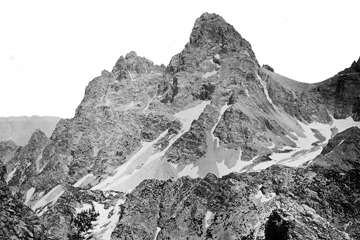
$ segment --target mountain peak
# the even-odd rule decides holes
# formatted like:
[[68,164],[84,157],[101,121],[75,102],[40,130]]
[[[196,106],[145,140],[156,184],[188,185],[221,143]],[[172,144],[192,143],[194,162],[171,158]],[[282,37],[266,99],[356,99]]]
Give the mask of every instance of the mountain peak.
[[211,48],[217,45],[222,45],[234,43],[238,43],[242,38],[240,34],[236,31],[234,27],[226,22],[221,16],[216,14],[204,13],[196,20],[190,36],[190,44],[197,46],[206,45]]
[[360,71],[360,56],[359,59],[356,61],[354,60],[350,67],[345,69],[342,71],[337,74],[344,74],[355,73],[359,73]]
[[36,144],[42,142],[46,143],[48,139],[45,133],[39,129],[35,129],[35,130],[31,136],[30,140],[29,140],[28,144]]
[[203,22],[210,21],[214,21],[216,20],[220,22],[224,22],[226,25],[226,22],[224,18],[223,18],[219,15],[218,14],[205,12],[206,13],[203,13],[200,17],[196,19],[194,26],[195,27],[202,24]]
[[131,78],[131,72],[134,72],[140,74],[147,72],[156,67],[153,62],[149,60],[144,57],[138,56],[135,51],[131,51],[124,56],[121,56],[117,61],[112,71],[112,72],[118,76],[118,80],[120,80],[126,78]]
[[181,71],[194,72],[203,61],[211,59],[217,56],[215,61],[222,59],[227,59],[234,58],[230,62],[237,58],[237,60],[246,58],[258,65],[254,52],[252,50],[250,43],[245,40],[235,29],[232,25],[226,22],[220,15],[208,13],[204,13],[196,20],[190,36],[189,43],[187,43],[183,51],[173,57],[170,62],[167,68],[168,71],[174,73]]

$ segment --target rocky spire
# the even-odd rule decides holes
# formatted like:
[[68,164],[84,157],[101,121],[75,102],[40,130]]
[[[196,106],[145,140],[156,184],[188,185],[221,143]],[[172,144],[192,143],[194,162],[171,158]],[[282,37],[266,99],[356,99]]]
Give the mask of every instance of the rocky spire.
[[350,67],[349,67],[338,73],[339,74],[343,74],[356,73],[360,73],[360,56],[359,59],[356,61],[354,60]]
[[209,49],[220,46],[223,49],[227,48],[230,50],[236,50],[241,44],[242,38],[240,34],[236,31],[234,27],[226,22],[220,15],[214,14],[204,13],[196,20],[190,36],[190,44],[196,47],[208,48]]
[[193,72],[203,60],[217,56],[220,58],[228,58],[237,55],[241,58],[245,56],[249,57],[257,63],[254,52],[253,52],[250,44],[237,32],[233,26],[228,23],[220,16],[216,14],[204,13],[196,20],[190,36],[189,43],[187,43],[183,51],[172,58],[168,66],[167,70],[171,72],[188,71]]

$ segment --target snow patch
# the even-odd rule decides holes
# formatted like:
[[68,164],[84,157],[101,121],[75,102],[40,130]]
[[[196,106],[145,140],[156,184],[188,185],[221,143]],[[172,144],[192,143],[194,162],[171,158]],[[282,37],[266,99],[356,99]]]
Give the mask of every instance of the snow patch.
[[134,104],[134,101],[132,101],[126,109],[126,111],[130,109],[131,109]]
[[272,149],[276,146],[273,142],[271,142],[271,146],[265,147],[271,150]]
[[156,98],[157,94],[154,94],[154,97],[148,102],[146,107],[141,111],[144,112],[148,109],[151,102]]
[[86,204],[81,205],[83,206],[79,208],[75,208],[77,214],[78,213],[79,213],[85,210],[88,210],[92,208],[92,205],[90,204],[84,203]]
[[77,187],[81,186],[81,185],[86,179],[90,177],[94,177],[95,176],[91,173],[89,174],[88,174],[83,177],[79,180],[72,186]]
[[276,111],[277,109],[277,108],[274,104],[272,100],[269,95],[266,84],[260,77],[258,74],[257,77],[264,89],[264,92],[269,103],[273,106]]
[[178,173],[178,177],[189,176],[192,178],[199,178],[199,176],[198,172],[199,168],[198,166],[194,166],[194,164],[190,164],[186,166],[185,167],[182,171]]
[[7,184],[13,177],[17,169],[17,167],[15,167],[8,175],[6,180]]
[[[36,210],[45,206],[49,204],[49,203],[54,204],[58,199],[64,192],[62,187],[63,186],[59,185],[55,187],[38,201],[35,204],[32,208],[32,210],[36,212]],[[44,213],[46,209],[45,209],[36,215],[40,216]]]
[[206,213],[205,218],[205,227],[208,228],[211,224],[211,218],[213,214],[212,212],[208,210]]
[[232,172],[240,172],[247,166],[253,163],[253,159],[249,161],[242,161],[241,158],[242,153],[240,148],[239,152],[239,156],[237,161],[236,162],[235,166],[234,166],[230,168],[227,167],[224,160],[221,162],[216,162],[216,165],[219,173],[219,177],[221,177],[227,175]]
[[[126,201],[122,199],[119,199],[115,205],[115,206],[110,207],[107,209],[104,208],[104,204],[101,204],[94,201],[92,201],[92,204],[86,204],[88,203],[83,204],[81,208],[76,208],[76,212],[79,213],[82,211],[90,209],[94,206],[95,211],[99,213],[99,216],[98,216],[96,221],[92,222],[93,226],[94,226],[92,230],[89,231],[96,239],[101,240],[110,240],[111,234],[115,228],[118,221],[119,220],[120,206],[122,204]],[[112,214],[109,218],[109,215],[112,210],[113,212]]]
[[140,158],[142,154],[143,154],[149,151],[152,153],[154,149],[153,146],[162,138],[167,134],[168,130],[166,130],[161,134],[160,134],[158,138],[151,142],[142,142],[140,150],[133,155],[128,161],[119,167],[117,168],[115,176],[109,177],[102,182],[92,188],[92,190],[102,189],[103,190],[116,190],[112,188],[118,184],[122,182],[126,179],[130,177],[137,170],[131,171],[129,172],[128,168],[134,164],[136,164],[136,160]]
[[338,130],[338,133],[343,131],[351,127],[352,127],[356,126],[360,128],[360,122],[355,122],[351,116],[350,116],[345,119],[332,119],[333,122],[332,123],[331,128],[334,128]]
[[256,195],[253,196],[258,199],[259,199],[261,203],[267,202],[274,198],[277,195],[274,193],[267,193],[265,196],[260,189],[262,188],[262,185],[261,185],[258,187],[259,189]]
[[161,230],[160,226],[159,228],[158,226],[156,232],[154,239],[155,240],[156,240],[158,235]]
[[337,146],[340,146],[345,140],[345,139],[341,141]]
[[[341,132],[351,127],[355,126],[360,127],[360,122],[356,122],[351,118],[353,117],[349,117],[345,119],[332,119],[332,122],[330,124],[326,124],[315,122],[308,124],[298,122],[304,131],[303,133],[305,137],[300,136],[294,132],[291,132],[292,134],[297,136],[297,139],[293,139],[289,137],[296,145],[296,147],[285,146],[280,151],[289,150],[285,152],[272,153],[269,157],[273,160],[260,163],[253,167],[253,171],[258,171],[269,167],[275,164],[281,164],[287,166],[294,167],[298,167],[310,161],[320,154],[323,148],[332,137],[332,129],[336,129]],[[321,143],[313,145],[315,143],[319,141],[315,136],[314,132],[310,129],[316,129],[326,139]]]
[[[110,207],[109,209],[105,209],[103,204],[99,204],[95,202],[93,202],[96,211],[98,211],[100,215],[94,225],[95,225],[94,229],[91,231],[94,233],[99,233],[100,235],[100,239],[105,240],[110,240],[111,234],[115,228],[117,223],[119,219],[120,205],[124,203],[126,201],[122,199],[119,199],[115,206],[116,207]],[[114,209],[115,209],[111,217],[109,217],[109,213]]]
[[35,189],[36,188],[32,187],[27,191],[26,195],[26,199],[24,203],[26,205],[28,205],[28,203],[31,197],[35,191]]
[[203,78],[207,78],[218,73],[218,71],[214,70],[211,72],[207,72],[201,77]]
[[203,101],[198,105],[192,108],[187,109],[183,111],[179,112],[174,115],[174,117],[179,119],[182,123],[183,125],[181,133],[185,133],[185,132],[189,131],[190,128],[193,121],[198,119],[201,114],[204,110],[206,106],[210,104],[210,101]]
[[[175,135],[171,138],[167,147],[160,152],[156,152],[154,145],[168,133],[168,130],[164,131],[157,139],[149,143],[143,142],[141,147],[139,151],[132,156],[126,163],[117,168],[115,175],[106,179],[102,182],[92,188],[92,190],[98,189],[105,190],[119,190],[124,182],[130,179],[136,175],[136,174],[156,160],[161,159],[174,142],[182,136],[185,132],[189,131],[190,128],[193,121],[199,118],[200,115],[204,110],[207,105],[210,104],[210,101],[203,101],[198,105],[175,114],[174,117],[180,120],[182,124],[182,128],[179,133]],[[129,187],[128,191],[132,191],[134,187]],[[139,180],[139,177],[142,178],[142,176],[136,176]]]
[[246,96],[249,97],[250,97],[248,89],[245,89]]
[[222,107],[220,111],[220,116],[219,116],[217,121],[213,128],[211,130],[212,139],[215,140],[216,140],[216,146],[218,149],[219,145],[220,139],[216,137],[215,137],[213,133],[215,129],[220,121],[225,111],[233,105],[227,105],[227,103],[223,106]]

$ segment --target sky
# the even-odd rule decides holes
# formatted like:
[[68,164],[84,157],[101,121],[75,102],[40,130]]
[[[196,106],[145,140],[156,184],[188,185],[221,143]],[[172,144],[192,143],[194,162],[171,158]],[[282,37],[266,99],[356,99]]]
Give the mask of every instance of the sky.
[[64,118],[72,118],[83,97],[87,84],[105,69],[110,71],[119,57],[133,51],[157,64],[168,64],[172,56],[180,52],[188,41],[195,21],[204,12],[219,14],[250,42],[260,65],[269,64],[278,73],[298,81],[313,83],[325,80],[347,67],[360,56],[360,35],[359,18],[360,0],[328,1],[281,1],[255,0],[251,1],[203,0],[162,1],[158,0],[146,1],[116,1],[104,0],[100,1],[64,0],[60,1],[44,0],[13,0],[0,2],[0,116],[5,117],[11,116],[36,115],[58,116]]

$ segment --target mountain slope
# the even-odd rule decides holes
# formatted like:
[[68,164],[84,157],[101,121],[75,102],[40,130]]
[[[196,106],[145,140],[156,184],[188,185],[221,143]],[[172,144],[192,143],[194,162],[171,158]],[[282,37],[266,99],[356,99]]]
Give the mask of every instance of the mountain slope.
[[[49,233],[59,239],[66,239],[74,230],[73,219],[77,212],[92,206],[101,213],[94,229],[88,233],[96,239],[109,239],[112,231],[112,239],[140,239],[161,238],[182,239],[188,237],[196,239],[273,239],[272,234],[280,222],[289,228],[285,235],[297,240],[302,235],[312,239],[323,236],[333,239],[347,239],[346,232],[355,236],[359,220],[356,208],[358,186],[356,185],[358,169],[356,157],[339,162],[340,169],[332,169],[347,148],[337,148],[330,154],[331,160],[324,159],[326,149],[333,147],[332,142],[360,124],[358,117],[359,84],[356,64],[326,81],[314,84],[299,83],[260,67],[249,43],[219,15],[205,13],[196,21],[185,49],[172,58],[168,66],[158,66],[133,52],[119,58],[111,72],[105,70],[88,84],[84,97],[73,118],[60,120],[50,138],[40,131],[35,131],[26,147],[17,147],[12,142],[1,143],[0,154],[8,170],[6,177],[8,188],[40,217]],[[346,190],[340,181],[345,180],[354,187],[354,194]],[[356,143],[357,135],[353,134],[345,144]],[[342,213],[334,217],[326,208]],[[346,200],[344,206],[332,199]],[[294,216],[296,222],[285,216]],[[208,220],[215,216],[213,222]],[[358,150],[352,147],[354,153]]]

